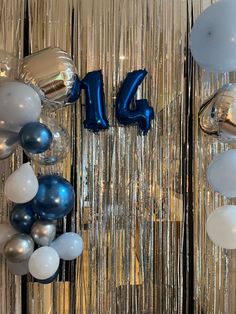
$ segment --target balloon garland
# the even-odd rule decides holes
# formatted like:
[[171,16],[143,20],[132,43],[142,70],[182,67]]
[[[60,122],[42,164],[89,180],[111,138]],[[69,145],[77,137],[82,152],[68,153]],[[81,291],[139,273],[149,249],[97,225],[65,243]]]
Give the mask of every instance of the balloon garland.
[[[236,70],[236,22],[235,18],[236,2],[233,0],[221,0],[208,7],[197,19],[192,29],[191,36],[191,52],[196,62],[201,66],[208,70],[215,72],[224,72]],[[213,94],[201,107],[199,113],[199,123],[203,132],[220,140],[226,142],[236,142],[236,83],[225,85]],[[236,150],[232,149],[216,156],[208,167],[207,174],[208,181],[211,187],[225,197],[232,198],[236,197]],[[209,238],[217,245],[226,249],[236,249],[236,205],[225,205],[218,208],[211,213],[208,218],[206,227]]]
[[[1,104],[0,109],[0,160],[4,160],[13,154],[18,144],[21,146],[28,157],[41,165],[53,165],[65,158],[70,148],[70,136],[64,127],[57,124],[50,116],[44,115],[45,111],[49,113],[74,103],[80,96],[82,89],[85,93],[86,111],[86,118],[84,122],[84,127],[94,132],[109,128],[109,123],[106,116],[103,86],[103,76],[101,71],[89,72],[81,81],[78,75],[74,64],[70,56],[59,48],[52,48],[48,47],[25,58],[19,63],[17,59],[3,51],[1,53],[1,68],[0,89]],[[5,182],[4,192],[7,199],[15,203],[10,214],[10,223],[0,223],[0,253],[4,254],[10,272],[16,275],[24,275],[29,273],[40,283],[47,284],[56,279],[60,268],[60,259],[70,261],[82,255],[83,241],[79,234],[71,232],[65,233],[56,238],[56,221],[70,213],[74,206],[75,200],[75,193],[73,187],[65,178],[53,174],[36,177],[33,169],[29,163],[25,163],[9,176]],[[147,70],[137,70],[129,73],[121,86],[116,102],[116,115],[119,122],[124,125],[137,124],[143,134],[147,134],[151,126],[151,122],[154,117],[154,112],[146,99],[136,100],[136,109],[130,107],[139,86],[147,75]]]

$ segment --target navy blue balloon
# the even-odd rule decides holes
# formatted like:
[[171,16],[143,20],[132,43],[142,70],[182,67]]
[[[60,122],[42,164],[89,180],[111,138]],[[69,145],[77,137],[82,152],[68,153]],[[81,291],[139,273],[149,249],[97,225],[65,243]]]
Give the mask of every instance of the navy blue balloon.
[[85,92],[86,108],[86,119],[84,122],[84,127],[94,132],[98,132],[99,130],[106,129],[110,126],[106,117],[105,108],[105,103],[103,89],[103,78],[102,73],[99,69],[99,71],[88,72],[82,81],[82,87]]
[[76,78],[74,83],[70,92],[70,96],[68,100],[69,103],[72,103],[77,101],[80,96],[81,92],[82,85],[80,80],[78,76],[76,74]]
[[74,205],[75,197],[74,190],[72,186],[67,180],[60,176],[56,175],[45,175],[38,178],[39,186],[38,191],[35,197],[32,201],[32,206],[34,210],[41,218],[51,220],[56,220],[61,218],[68,214],[72,209]]
[[30,233],[31,229],[31,228],[33,224],[37,218],[35,213],[30,203],[26,203],[24,204],[18,204],[14,206],[10,214],[10,221],[13,227],[17,230],[22,233]]
[[144,79],[148,71],[141,69],[128,73],[117,95],[116,102],[116,116],[119,122],[124,125],[129,125],[135,123],[137,123],[140,129],[142,130],[143,134],[147,134],[151,126],[151,120],[154,119],[154,111],[152,107],[148,103],[147,99],[135,100],[136,108],[131,110],[130,106],[137,91],[138,87]]
[[53,138],[53,136],[49,128],[45,125],[41,123],[37,122],[30,122],[23,126],[21,130],[20,129],[19,137],[20,143],[24,150],[33,154],[37,154],[45,152],[50,146],[52,142]]
[[51,283],[56,280],[56,279],[59,274],[60,268],[60,264],[56,272],[55,273],[55,274],[48,278],[43,280],[39,279],[36,279],[35,277],[35,281],[42,284],[47,284]]

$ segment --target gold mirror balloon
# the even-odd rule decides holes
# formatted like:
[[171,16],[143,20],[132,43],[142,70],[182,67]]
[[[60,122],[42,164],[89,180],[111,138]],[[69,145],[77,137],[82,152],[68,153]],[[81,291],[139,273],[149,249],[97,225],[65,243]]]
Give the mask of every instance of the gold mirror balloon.
[[207,134],[215,137],[223,141],[227,142],[232,141],[236,141],[236,83],[231,84],[227,84],[222,87],[205,102],[200,109],[199,114],[199,123],[202,130]]
[[67,105],[73,85],[76,80],[76,68],[69,54],[59,48],[53,48],[49,47],[32,54],[24,58],[20,66],[20,79],[37,90],[43,102],[43,106],[47,109],[52,111],[63,107]]

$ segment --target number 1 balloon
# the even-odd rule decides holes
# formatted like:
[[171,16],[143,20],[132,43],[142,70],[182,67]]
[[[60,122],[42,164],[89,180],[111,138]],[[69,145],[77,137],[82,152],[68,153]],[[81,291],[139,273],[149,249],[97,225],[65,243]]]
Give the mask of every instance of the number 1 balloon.
[[198,63],[203,67],[211,71],[220,72],[226,72],[236,70],[236,21],[235,17],[236,7],[236,0],[221,0],[223,1],[218,1],[206,9],[197,19],[192,28],[190,44],[192,54],[197,63]]
[[8,158],[15,150],[17,146],[18,140],[18,134],[14,132],[0,129],[0,160],[2,160]]
[[202,130],[207,134],[218,138],[223,141],[229,142],[236,141],[236,83],[232,84],[226,84],[221,88],[204,103],[199,112],[199,123]]
[[18,203],[26,203],[30,201],[34,198],[38,191],[38,181],[32,168],[29,163],[25,163],[8,177],[5,183],[4,191],[7,198],[13,202]]

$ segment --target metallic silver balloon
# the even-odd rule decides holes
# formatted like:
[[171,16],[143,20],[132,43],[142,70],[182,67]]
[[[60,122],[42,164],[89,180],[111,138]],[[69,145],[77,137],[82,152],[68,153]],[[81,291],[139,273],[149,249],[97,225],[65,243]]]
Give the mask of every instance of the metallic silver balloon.
[[0,128],[0,160],[2,160],[7,158],[15,151],[18,141],[18,134],[14,132],[6,130],[1,130]]
[[26,234],[20,233],[12,236],[10,240],[7,241],[4,247],[4,254],[7,260],[13,263],[15,263],[22,262],[26,260],[30,257],[34,250],[34,242],[30,236]]
[[50,244],[54,239],[56,235],[56,225],[52,221],[44,220],[37,220],[33,225],[31,229],[31,235],[34,240],[38,245],[43,246],[49,246]]
[[20,67],[20,77],[25,83],[30,85],[37,90],[41,98],[44,103],[44,107],[46,107],[50,110],[58,109],[66,105],[76,79],[76,68],[70,56],[64,51],[59,48],[53,48],[49,47],[32,54],[28,57],[24,58]]
[[232,84],[227,84],[222,87],[205,102],[200,109],[199,114],[199,123],[202,130],[207,134],[215,137],[221,140],[226,142],[231,141],[236,141],[236,83]]
[[67,156],[68,152],[70,149],[70,137],[66,129],[61,126],[62,125],[57,124],[54,120],[49,117],[45,116],[41,116],[40,121],[42,123],[46,125],[50,130],[52,132],[53,138],[52,142],[49,149],[46,151],[42,153],[38,154],[32,154],[26,151],[25,152],[31,159],[37,162],[42,165],[52,165],[62,160]]

